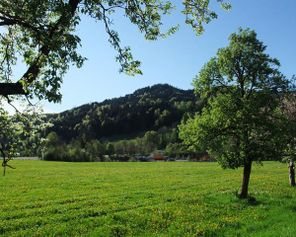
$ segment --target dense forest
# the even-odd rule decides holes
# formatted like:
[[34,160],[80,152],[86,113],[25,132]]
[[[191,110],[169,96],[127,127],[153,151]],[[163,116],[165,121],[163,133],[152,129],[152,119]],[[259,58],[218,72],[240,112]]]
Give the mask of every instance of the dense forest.
[[[148,155],[157,150],[162,150],[167,155],[175,157],[187,152],[179,140],[177,126],[183,118],[185,119],[196,112],[201,110],[202,105],[202,101],[194,94],[193,90],[184,90],[178,89],[167,84],[158,84],[153,86],[140,89],[131,94],[119,98],[109,99],[99,103],[95,102],[90,104],[86,104],[63,112],[58,114],[46,114],[43,119],[49,126],[45,130],[38,132],[44,134],[35,138],[35,145],[42,136],[46,138],[39,145],[32,146],[32,142],[27,145],[26,154],[33,155],[37,154],[48,160],[64,160],[79,161],[106,160],[111,158],[117,160],[126,160],[137,155]],[[37,148],[32,151],[32,147]]]
[[54,125],[49,130],[49,132],[54,132],[64,141],[68,142],[78,138],[88,140],[96,139],[105,140],[116,140],[119,138],[125,138],[142,134],[150,130],[158,130],[164,127],[171,127],[179,123],[185,113],[191,113],[200,109],[201,104],[194,94],[192,90],[183,90],[175,88],[167,84],[160,84],[140,89],[131,94],[118,98],[106,100],[100,103],[95,102],[90,104],[86,104],[79,107],[68,110],[59,114],[53,114],[47,115],[48,121]]

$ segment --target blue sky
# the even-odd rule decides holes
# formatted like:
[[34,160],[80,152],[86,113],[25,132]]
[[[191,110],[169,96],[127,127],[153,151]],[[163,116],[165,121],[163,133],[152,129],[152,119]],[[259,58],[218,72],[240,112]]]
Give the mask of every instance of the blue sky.
[[[180,23],[180,30],[169,38],[151,42],[144,39],[135,26],[133,26],[124,18],[116,17],[113,27],[119,31],[123,45],[131,46],[135,58],[142,62],[143,76],[130,77],[119,72],[119,66],[115,61],[116,53],[109,44],[102,23],[87,19],[83,19],[78,29],[78,33],[82,40],[81,54],[88,58],[83,67],[79,69],[72,67],[64,78],[64,82],[61,89],[63,96],[62,102],[58,104],[43,102],[45,111],[58,112],[87,103],[122,96],[143,87],[153,85],[157,83],[167,83],[182,89],[192,89],[191,81],[206,62],[215,55],[218,49],[227,45],[229,35],[237,31],[239,27],[255,29],[259,38],[267,47],[267,51],[271,56],[279,59],[282,65],[281,71],[289,77],[296,73],[296,13],[296,0],[250,0],[246,1],[232,0],[232,10],[228,12],[218,10],[219,18],[205,27],[205,31],[202,36],[197,37],[190,27],[184,24],[184,16],[177,10],[169,17],[164,18],[167,27]],[[181,0],[175,0],[178,9],[181,5]]]

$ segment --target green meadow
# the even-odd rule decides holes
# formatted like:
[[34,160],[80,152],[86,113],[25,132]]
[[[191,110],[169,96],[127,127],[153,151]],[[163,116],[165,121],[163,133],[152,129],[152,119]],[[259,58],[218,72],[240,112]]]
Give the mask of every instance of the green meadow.
[[16,170],[8,169],[5,177],[0,176],[0,236],[161,236],[280,236],[291,237],[296,235],[296,190],[288,186],[287,165],[276,162],[266,162],[262,165],[254,165],[250,185],[250,194],[257,200],[241,201],[235,195],[240,186],[242,170],[223,170],[215,163],[171,162],[137,163],[72,163],[37,161],[11,161]]

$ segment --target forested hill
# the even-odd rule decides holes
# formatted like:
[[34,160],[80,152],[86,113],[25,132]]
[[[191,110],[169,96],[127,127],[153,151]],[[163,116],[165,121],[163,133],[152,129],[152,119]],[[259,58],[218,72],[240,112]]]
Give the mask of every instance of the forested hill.
[[193,90],[184,90],[178,89],[167,84],[158,84],[153,86],[140,89],[131,94],[119,98],[109,99],[99,103],[86,104],[61,113],[48,115],[48,119],[54,124],[50,131],[55,131],[63,140],[68,141],[79,137],[87,140],[92,139],[99,139],[119,137],[128,137],[142,133],[149,130],[156,130],[161,128],[174,126],[179,123],[185,113],[189,113],[200,109],[200,103],[195,97]]

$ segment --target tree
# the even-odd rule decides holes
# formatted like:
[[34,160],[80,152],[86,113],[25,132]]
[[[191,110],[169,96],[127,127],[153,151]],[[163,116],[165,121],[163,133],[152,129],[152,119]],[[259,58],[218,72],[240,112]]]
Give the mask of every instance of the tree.
[[50,132],[42,142],[41,147],[42,145],[41,151],[41,155],[42,159],[47,160],[54,160],[59,161],[64,160],[65,154],[66,153],[64,145],[58,135],[54,132]]
[[239,29],[239,33],[231,34],[229,46],[218,50],[217,56],[212,58],[202,69],[194,81],[195,91],[207,102],[201,113],[194,116],[179,126],[181,139],[192,149],[206,151],[220,163],[223,168],[237,168],[243,165],[243,179],[240,194],[240,198],[247,198],[252,162],[267,159],[281,159],[282,147],[281,124],[283,116],[279,108],[281,96],[287,89],[288,81],[279,71],[280,64],[278,60],[270,57],[265,51],[266,47],[258,40],[255,31]]
[[282,160],[288,163],[289,178],[289,182],[290,186],[294,187],[296,185],[295,180],[295,171],[296,149],[296,102],[295,89],[294,82],[289,90],[293,92],[292,93],[288,93],[285,97],[282,104],[282,110],[284,114],[284,125],[282,130],[284,135],[285,139],[283,142],[285,145],[283,153],[284,156]]
[[35,106],[31,106],[27,108],[26,107],[25,112],[14,115],[13,118],[16,117],[15,119],[18,124],[18,126],[22,129],[22,133],[17,136],[20,141],[22,145],[18,147],[17,152],[22,156],[36,156],[40,155],[41,150],[41,144],[43,140],[46,135],[46,131],[53,125],[46,120],[46,115],[42,114],[42,109]]
[[24,114],[17,113],[13,116],[8,114],[4,109],[0,107],[0,156],[4,160],[2,161],[3,173],[5,175],[7,167],[13,168],[8,162],[18,155],[24,155],[31,154],[36,155],[45,130],[48,127],[52,125],[47,122],[44,122],[43,115],[40,115],[38,107],[33,107],[31,106],[24,109]]
[[159,139],[158,135],[156,131],[147,131],[144,136],[143,139],[144,144],[146,148],[146,153],[150,153],[157,149],[159,144]]
[[[129,47],[122,47],[118,33],[111,28],[114,14],[119,12],[129,19],[132,24],[136,25],[148,40],[155,40],[161,37],[165,37],[175,32],[178,28],[174,26],[165,33],[161,32],[162,22],[162,16],[170,13],[174,7],[171,1],[155,0],[64,0],[2,0],[0,4],[0,53],[0,95],[7,96],[17,94],[26,94],[30,96],[34,95],[38,98],[56,102],[61,100],[61,95],[59,91],[63,76],[71,64],[81,67],[85,59],[76,51],[81,44],[80,38],[76,35],[75,30],[84,15],[88,16],[104,24],[109,41],[118,53],[116,59],[121,66],[120,71],[132,75],[141,74],[140,61],[134,60]],[[198,34],[202,33],[204,24],[217,17],[216,13],[209,9],[209,0],[183,0],[184,8],[183,12],[186,16],[186,23],[192,26]],[[22,60],[27,66],[26,72],[19,79],[13,78],[13,65]],[[215,0],[225,9],[229,9],[230,5],[222,0]]]
[[111,143],[107,143],[106,148],[106,154],[110,156],[114,154],[115,150],[114,145]]
[[12,156],[16,155],[16,154],[19,143],[20,142],[18,138],[21,132],[20,126],[14,121],[12,119],[6,111],[1,108],[0,109],[0,155],[3,159],[2,163],[3,171],[3,175],[7,174],[6,173],[6,169],[7,167],[12,168],[14,168],[7,163],[14,157]]
[[185,153],[187,153],[186,148],[185,150],[184,144],[180,143],[170,143],[166,146],[165,151],[165,155],[176,158],[180,158],[180,157],[184,156]]

